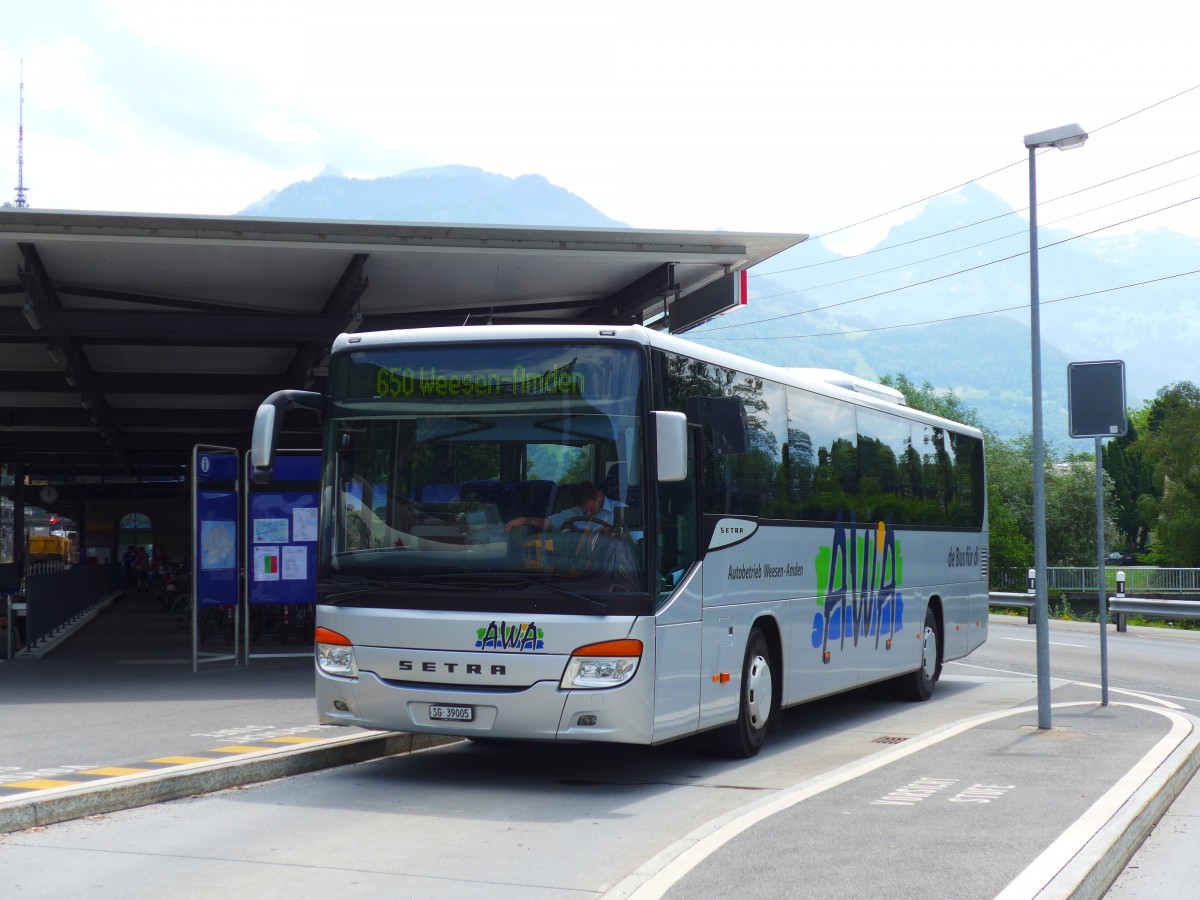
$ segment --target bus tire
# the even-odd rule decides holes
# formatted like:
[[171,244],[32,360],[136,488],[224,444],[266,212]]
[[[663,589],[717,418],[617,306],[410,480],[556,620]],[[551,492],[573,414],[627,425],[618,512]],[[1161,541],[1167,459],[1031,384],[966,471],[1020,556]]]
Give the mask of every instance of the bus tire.
[[915,702],[925,701],[932,695],[935,683],[940,671],[939,661],[941,644],[941,637],[936,616],[932,608],[927,608],[921,638],[921,663],[919,669],[900,677],[895,681],[896,695],[898,699]]
[[718,748],[722,754],[734,758],[750,758],[758,753],[764,741],[774,704],[774,687],[769,643],[760,628],[754,627],[748,638],[742,673],[738,719],[717,732]]

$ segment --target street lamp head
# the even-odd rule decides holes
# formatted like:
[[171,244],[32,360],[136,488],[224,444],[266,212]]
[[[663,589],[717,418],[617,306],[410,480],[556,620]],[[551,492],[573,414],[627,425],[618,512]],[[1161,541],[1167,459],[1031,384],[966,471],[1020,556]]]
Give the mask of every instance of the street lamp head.
[[1025,136],[1024,141],[1025,146],[1030,149],[1035,149],[1047,147],[1056,147],[1061,150],[1066,150],[1081,146],[1086,140],[1088,135],[1079,124],[1071,124]]

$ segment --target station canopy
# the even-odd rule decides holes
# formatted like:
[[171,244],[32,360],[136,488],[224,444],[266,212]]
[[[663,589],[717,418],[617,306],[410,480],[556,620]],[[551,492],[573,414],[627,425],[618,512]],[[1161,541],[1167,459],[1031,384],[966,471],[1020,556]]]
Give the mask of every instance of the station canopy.
[[[554,228],[143,215],[0,209],[0,463],[22,463],[24,474],[37,480],[91,483],[183,476],[195,443],[246,448],[256,407],[269,393],[282,388],[324,389],[330,344],[340,332],[486,323],[649,323],[668,304],[805,240],[801,235]],[[315,417],[300,412],[289,416],[282,446],[318,447]]]

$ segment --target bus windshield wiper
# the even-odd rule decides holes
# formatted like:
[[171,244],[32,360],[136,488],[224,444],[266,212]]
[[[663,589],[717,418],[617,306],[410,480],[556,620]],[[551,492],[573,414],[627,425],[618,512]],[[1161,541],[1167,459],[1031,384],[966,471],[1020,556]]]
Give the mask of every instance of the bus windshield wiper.
[[515,576],[519,582],[531,585],[536,585],[548,588],[556,592],[564,594],[587,604],[593,611],[603,614],[607,614],[609,604],[605,602],[553,583],[547,580],[539,580],[528,575]]
[[388,589],[399,588],[450,591],[467,589],[496,593],[510,586],[519,585],[544,587],[582,602],[595,612],[606,615],[608,608],[608,603],[553,583],[522,574],[509,574],[506,579],[503,573],[494,573],[485,577],[461,573],[443,573],[416,577],[430,580],[416,580],[366,578],[338,583],[346,589],[345,593],[327,598],[333,602],[359,595],[372,589]]
[[410,588],[448,590],[454,589],[454,585],[430,581],[416,581],[400,579],[362,578],[351,581],[337,582],[339,587],[343,587],[356,594],[374,589]]

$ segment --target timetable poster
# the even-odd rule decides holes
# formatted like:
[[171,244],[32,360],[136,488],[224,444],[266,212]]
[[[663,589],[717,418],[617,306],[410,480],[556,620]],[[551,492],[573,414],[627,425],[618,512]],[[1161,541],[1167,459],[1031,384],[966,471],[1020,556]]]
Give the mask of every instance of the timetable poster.
[[247,557],[251,576],[248,581],[248,603],[253,604],[316,604],[316,594],[320,458],[316,451],[286,453],[282,451],[276,457],[270,484],[258,484],[247,478]]
[[193,567],[193,591],[199,607],[237,605],[239,596],[238,545],[238,508],[239,504],[237,452],[233,449],[198,446],[193,449],[192,520],[193,539],[192,558],[197,562]]

